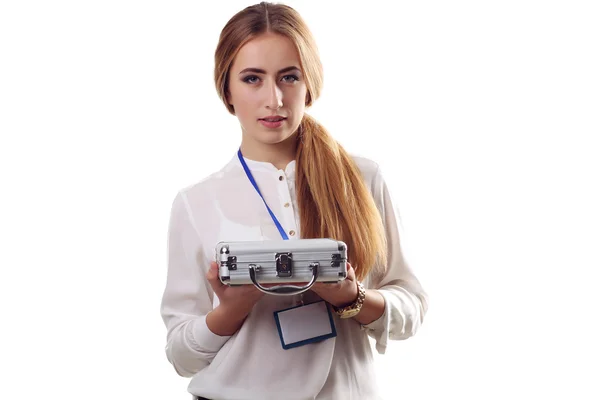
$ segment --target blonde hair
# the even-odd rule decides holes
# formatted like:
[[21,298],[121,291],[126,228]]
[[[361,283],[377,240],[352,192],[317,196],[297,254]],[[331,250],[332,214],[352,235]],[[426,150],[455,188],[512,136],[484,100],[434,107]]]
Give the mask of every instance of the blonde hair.
[[[332,238],[344,241],[348,246],[348,259],[355,269],[358,280],[364,279],[373,268],[385,268],[387,255],[385,232],[382,220],[373,198],[365,184],[361,173],[352,158],[314,118],[305,113],[298,129],[298,140],[296,154],[296,188],[301,226],[302,238]],[[238,52],[247,42],[260,35],[268,32],[282,35],[290,39],[297,48],[307,88],[306,107],[310,106],[319,97],[323,82],[323,71],[316,44],[306,24],[297,11],[287,5],[262,2],[237,13],[228,21],[221,33],[215,54],[214,80],[218,93],[230,113],[234,114],[233,107],[227,102],[229,71]]]

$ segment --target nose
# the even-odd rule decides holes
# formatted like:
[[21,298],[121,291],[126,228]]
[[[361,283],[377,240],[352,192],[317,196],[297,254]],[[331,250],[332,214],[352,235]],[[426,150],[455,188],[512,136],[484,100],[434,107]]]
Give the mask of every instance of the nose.
[[267,108],[271,110],[277,110],[283,106],[283,92],[275,82],[270,82],[267,86]]

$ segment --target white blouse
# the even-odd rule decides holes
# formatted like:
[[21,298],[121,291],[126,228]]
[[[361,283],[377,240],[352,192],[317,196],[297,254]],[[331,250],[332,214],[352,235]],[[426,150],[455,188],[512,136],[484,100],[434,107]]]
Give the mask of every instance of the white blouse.
[[[354,158],[384,220],[389,250],[387,272],[379,282],[368,276],[363,282],[366,288],[379,290],[385,299],[385,311],[379,319],[362,327],[354,318],[342,319],[333,314],[337,337],[286,350],[282,347],[272,312],[294,306],[297,298],[266,295],[256,304],[238,332],[231,336],[219,336],[208,330],[205,315],[219,303],[204,275],[215,257],[215,245],[221,241],[252,240],[283,240],[261,199],[249,181],[236,155],[222,169],[199,182],[180,191],[173,202],[168,237],[168,276],[161,306],[161,314],[168,331],[167,335],[166,356],[179,375],[192,378],[188,388],[191,394],[211,399],[276,400],[337,399],[379,399],[368,335],[375,339],[377,352],[384,354],[389,339],[406,339],[414,335],[422,323],[427,307],[427,296],[406,262],[401,247],[399,218],[378,165],[372,161],[361,157]],[[268,163],[245,159],[268,205],[293,241],[301,236],[295,186],[295,161],[290,162],[283,171]],[[306,302],[320,299],[313,291],[304,294]]]

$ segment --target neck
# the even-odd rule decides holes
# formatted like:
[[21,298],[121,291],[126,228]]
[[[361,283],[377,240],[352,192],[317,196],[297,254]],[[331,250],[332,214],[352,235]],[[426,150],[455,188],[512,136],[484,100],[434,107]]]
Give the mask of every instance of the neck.
[[240,148],[243,156],[246,158],[251,160],[270,163],[278,169],[284,169],[291,161],[295,159],[296,153],[296,136],[294,135],[280,143],[270,144],[261,143],[248,138],[244,135]]

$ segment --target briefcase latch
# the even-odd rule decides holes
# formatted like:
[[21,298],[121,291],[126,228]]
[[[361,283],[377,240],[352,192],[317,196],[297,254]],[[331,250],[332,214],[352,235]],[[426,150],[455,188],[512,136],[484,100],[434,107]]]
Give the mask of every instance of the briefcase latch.
[[237,257],[235,256],[228,256],[227,259],[226,265],[230,271],[233,270],[237,270]]
[[343,261],[342,255],[340,254],[332,254],[332,256],[331,267],[338,268],[340,267]]
[[286,278],[292,276],[292,253],[287,252],[285,253],[276,253],[276,273],[277,277],[281,277]]

